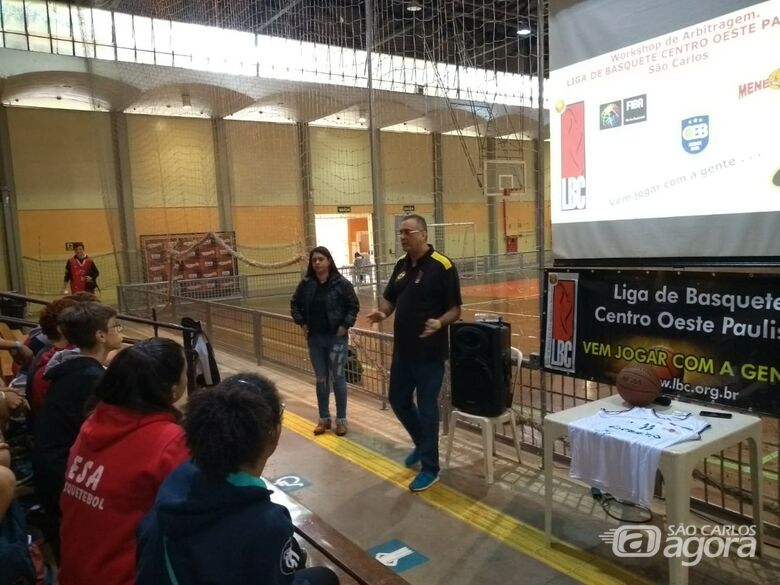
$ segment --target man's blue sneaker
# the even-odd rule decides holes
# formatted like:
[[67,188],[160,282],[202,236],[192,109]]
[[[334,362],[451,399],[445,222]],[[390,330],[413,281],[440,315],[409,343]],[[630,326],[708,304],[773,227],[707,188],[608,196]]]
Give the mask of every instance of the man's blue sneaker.
[[404,465],[408,468],[412,467],[421,461],[421,457],[417,448],[415,448],[407,455],[404,461]]
[[439,480],[439,476],[426,471],[421,471],[409,485],[409,489],[414,492],[418,492],[426,490],[429,488]]

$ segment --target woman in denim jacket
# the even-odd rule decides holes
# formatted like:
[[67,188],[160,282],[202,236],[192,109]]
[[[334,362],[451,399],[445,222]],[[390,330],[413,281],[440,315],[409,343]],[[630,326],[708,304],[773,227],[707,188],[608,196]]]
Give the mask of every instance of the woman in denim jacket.
[[330,384],[332,383],[336,404],[336,434],[341,437],[347,433],[346,407],[347,397],[345,370],[347,354],[347,331],[354,325],[359,309],[359,302],[352,284],[340,274],[328,249],[319,245],[311,250],[306,274],[297,287],[291,301],[291,314],[296,324],[300,325],[307,339],[310,358],[316,375],[316,389],[320,419],[314,430],[315,435],[322,434],[332,426],[329,404]]

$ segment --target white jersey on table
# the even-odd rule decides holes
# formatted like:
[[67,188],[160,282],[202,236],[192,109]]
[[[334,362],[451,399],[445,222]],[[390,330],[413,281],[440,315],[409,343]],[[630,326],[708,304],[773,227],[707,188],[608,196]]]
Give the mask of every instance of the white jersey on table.
[[649,504],[652,499],[655,474],[663,449],[681,442],[700,439],[700,433],[710,426],[708,422],[690,413],[675,411],[671,413],[658,413],[653,408],[636,407],[623,411],[609,411],[602,409],[596,414],[572,422],[569,426],[569,437],[572,453],[570,476],[609,492],[619,498],[642,504]]

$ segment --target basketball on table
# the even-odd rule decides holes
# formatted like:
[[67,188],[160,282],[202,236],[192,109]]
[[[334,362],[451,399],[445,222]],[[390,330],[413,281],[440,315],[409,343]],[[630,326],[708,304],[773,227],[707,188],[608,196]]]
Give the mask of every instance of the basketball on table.
[[645,406],[653,402],[661,393],[661,385],[659,377],[651,366],[645,365],[628,365],[621,370],[617,377],[616,384],[618,392],[625,402],[634,406]]

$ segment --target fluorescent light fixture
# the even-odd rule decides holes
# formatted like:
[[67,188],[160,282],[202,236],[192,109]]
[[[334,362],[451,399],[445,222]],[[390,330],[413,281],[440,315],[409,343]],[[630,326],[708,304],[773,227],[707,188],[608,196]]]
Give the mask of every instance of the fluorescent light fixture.
[[421,4],[414,0],[413,0],[407,4],[406,10],[410,12],[418,12],[422,10],[423,8]]
[[531,34],[532,32],[530,28],[526,25],[521,25],[518,27],[517,34],[519,36],[527,36]]
[[182,97],[182,105],[184,109],[188,109],[188,110],[192,108],[191,100],[189,94],[183,92]]

